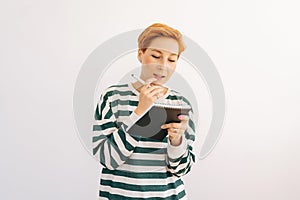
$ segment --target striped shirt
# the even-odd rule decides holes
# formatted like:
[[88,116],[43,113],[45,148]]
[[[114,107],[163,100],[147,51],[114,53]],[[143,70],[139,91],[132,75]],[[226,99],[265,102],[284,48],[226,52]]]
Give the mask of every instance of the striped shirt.
[[[99,199],[121,200],[125,199],[132,200],[140,200],[145,199],[149,200],[164,199],[170,200],[187,199],[183,182],[180,177],[188,173],[195,160],[195,154],[193,151],[193,145],[195,138],[195,129],[193,119],[193,111],[189,112],[189,119],[187,128],[181,144],[178,146],[172,146],[167,136],[163,141],[159,141],[148,138],[141,138],[131,135],[126,131],[140,117],[134,111],[138,104],[139,98],[139,92],[132,86],[132,82],[127,84],[117,85],[111,86],[103,92],[97,104],[94,115],[95,119],[93,126],[93,135],[92,139],[93,145],[93,154],[103,167],[101,177],[99,191]],[[190,105],[187,99],[174,90],[168,89],[167,93],[158,100],[163,103],[180,104],[184,103]]]

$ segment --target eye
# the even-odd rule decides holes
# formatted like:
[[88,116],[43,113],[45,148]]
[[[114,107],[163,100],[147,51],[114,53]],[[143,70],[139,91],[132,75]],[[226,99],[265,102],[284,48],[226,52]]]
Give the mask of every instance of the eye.
[[158,59],[160,57],[158,56],[152,55],[152,57]]
[[171,62],[176,62],[176,60],[168,60]]

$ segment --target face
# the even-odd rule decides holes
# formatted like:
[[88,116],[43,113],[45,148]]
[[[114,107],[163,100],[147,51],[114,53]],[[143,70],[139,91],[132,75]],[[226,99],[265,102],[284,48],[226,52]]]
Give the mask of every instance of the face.
[[158,80],[153,82],[155,84],[161,85],[165,83],[169,80],[176,68],[178,58],[178,54],[179,48],[178,43],[175,39],[163,37],[158,37],[153,40],[147,49],[143,53],[141,49],[138,52],[138,58],[142,65],[142,68],[140,78],[144,80],[144,81],[150,78],[155,78]]

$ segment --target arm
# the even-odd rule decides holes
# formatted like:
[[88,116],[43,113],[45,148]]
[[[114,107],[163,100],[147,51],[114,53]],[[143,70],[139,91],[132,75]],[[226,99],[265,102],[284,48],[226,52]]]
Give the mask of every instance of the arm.
[[113,112],[112,107],[110,102],[110,98],[114,95],[114,91],[108,89],[102,96],[101,94],[100,100],[97,104],[94,116],[95,120],[93,126],[93,132],[94,134],[92,138],[93,146],[93,154],[100,162],[103,166],[109,169],[115,169],[119,166],[123,164],[130,156],[133,152],[138,143],[138,139],[130,135],[126,131],[126,126],[129,126],[132,122],[137,116],[133,111],[121,126],[117,124],[117,121]]
[[168,140],[167,153],[167,157],[166,159],[168,170],[175,175],[179,177],[184,175],[188,173],[191,169],[192,166],[195,162],[195,154],[193,151],[193,144],[195,140],[195,128],[193,118],[193,111],[190,111],[184,134],[182,135],[181,142],[179,145],[175,146],[171,144],[170,140]]

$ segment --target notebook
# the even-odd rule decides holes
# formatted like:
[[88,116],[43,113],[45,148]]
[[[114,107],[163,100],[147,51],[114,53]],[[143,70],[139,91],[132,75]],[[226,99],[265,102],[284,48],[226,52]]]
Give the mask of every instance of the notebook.
[[161,125],[174,122],[181,122],[178,118],[178,116],[182,114],[184,115],[188,115],[188,113],[191,109],[191,106],[187,105],[181,105],[175,104],[177,105],[158,103],[154,103],[150,109],[138,120],[131,126],[127,132],[131,135],[139,137],[150,138],[156,140],[162,141],[167,135],[167,129],[160,129]]

